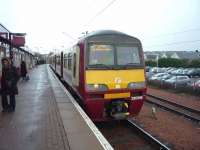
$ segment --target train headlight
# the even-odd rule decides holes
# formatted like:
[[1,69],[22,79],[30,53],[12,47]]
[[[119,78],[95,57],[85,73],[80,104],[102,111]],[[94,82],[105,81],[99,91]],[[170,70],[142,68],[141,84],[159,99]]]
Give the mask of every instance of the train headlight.
[[108,89],[107,85],[103,84],[87,84],[86,86],[86,90],[89,91],[107,91]]
[[131,82],[128,84],[128,88],[131,89],[141,89],[146,87],[146,86],[145,82]]

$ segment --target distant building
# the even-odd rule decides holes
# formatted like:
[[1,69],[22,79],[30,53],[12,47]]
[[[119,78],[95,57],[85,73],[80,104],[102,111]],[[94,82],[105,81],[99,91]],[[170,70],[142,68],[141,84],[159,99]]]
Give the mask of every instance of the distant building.
[[144,59],[148,61],[152,61],[157,60],[157,55],[155,54],[147,54],[149,55],[144,55]]
[[157,60],[157,55],[158,57],[159,58],[168,58],[183,59],[191,60],[200,59],[200,52],[196,51],[147,51],[149,52],[144,52],[144,57],[146,61],[150,60],[155,61]]

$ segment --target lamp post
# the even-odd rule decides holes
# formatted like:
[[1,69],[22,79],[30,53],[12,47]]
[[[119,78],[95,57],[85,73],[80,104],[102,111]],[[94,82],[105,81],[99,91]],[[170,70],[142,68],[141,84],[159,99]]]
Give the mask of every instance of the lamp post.
[[86,31],[81,33],[84,35],[85,36],[90,32]]
[[12,64],[13,63],[12,58],[12,48],[11,44],[12,46],[11,42],[12,44],[11,39],[11,33],[9,31],[9,39],[10,43],[9,48],[9,53],[10,59]]
[[156,54],[156,58],[157,66],[157,72],[158,74],[158,70],[159,64],[158,62],[159,58],[159,54]]

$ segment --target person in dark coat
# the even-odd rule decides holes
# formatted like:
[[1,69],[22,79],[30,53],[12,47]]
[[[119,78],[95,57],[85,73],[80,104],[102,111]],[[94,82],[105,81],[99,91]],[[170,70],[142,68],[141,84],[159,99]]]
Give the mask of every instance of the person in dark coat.
[[[2,108],[3,108],[2,112],[9,111],[15,111],[15,106],[16,104],[15,99],[15,95],[19,93],[18,92],[17,83],[19,79],[19,74],[18,76],[17,70],[11,63],[9,58],[6,57],[2,59],[2,71],[1,84],[1,88],[2,104]],[[10,104],[8,104],[8,101],[7,96],[11,97],[10,98]]]
[[26,65],[25,61],[22,61],[21,64],[21,76],[24,81],[26,79],[27,71]]

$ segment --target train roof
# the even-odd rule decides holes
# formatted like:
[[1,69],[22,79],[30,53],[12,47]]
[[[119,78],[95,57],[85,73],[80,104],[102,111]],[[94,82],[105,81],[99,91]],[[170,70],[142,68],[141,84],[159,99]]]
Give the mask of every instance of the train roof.
[[140,40],[135,37],[129,35],[122,32],[117,31],[113,30],[97,30],[99,31],[94,31],[88,34],[84,37],[83,38],[82,40],[90,38],[96,36],[111,35],[128,36],[126,37],[134,38],[134,39],[139,41]]

